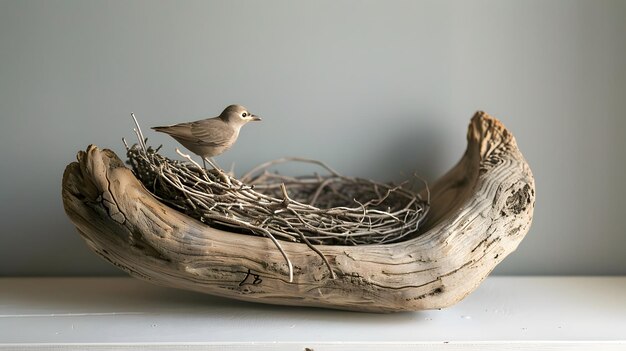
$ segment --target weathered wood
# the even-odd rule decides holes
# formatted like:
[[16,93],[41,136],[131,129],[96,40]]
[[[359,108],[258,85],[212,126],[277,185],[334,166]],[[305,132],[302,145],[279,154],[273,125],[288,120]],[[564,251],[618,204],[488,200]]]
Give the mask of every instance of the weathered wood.
[[396,244],[357,246],[318,246],[330,262],[338,278],[332,279],[322,259],[302,243],[281,242],[294,265],[294,282],[289,284],[286,263],[269,239],[217,230],[167,207],[152,196],[112,151],[89,146],[86,152],[79,152],[78,161],[67,166],[63,179],[63,199],[66,212],[92,250],[111,263],[134,276],[157,284],[243,300],[275,304],[313,306],[361,311],[386,312],[442,308],[456,303],[473,291],[498,263],[516,249],[531,225],[535,196],[534,180],[530,169],[519,150],[513,136],[499,121],[483,112],[478,112],[471,121],[467,135],[468,147],[459,163],[431,187],[432,205],[429,217],[420,234]]

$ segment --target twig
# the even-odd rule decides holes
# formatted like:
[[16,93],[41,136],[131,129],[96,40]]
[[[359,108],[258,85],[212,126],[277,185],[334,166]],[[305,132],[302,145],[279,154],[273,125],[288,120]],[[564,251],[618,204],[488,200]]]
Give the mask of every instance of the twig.
[[135,124],[136,128],[135,133],[136,131],[137,137],[138,135],[139,142],[144,152],[147,152],[146,144],[145,143],[145,139],[142,132],[138,122],[134,114],[134,113],[131,112],[131,116]]

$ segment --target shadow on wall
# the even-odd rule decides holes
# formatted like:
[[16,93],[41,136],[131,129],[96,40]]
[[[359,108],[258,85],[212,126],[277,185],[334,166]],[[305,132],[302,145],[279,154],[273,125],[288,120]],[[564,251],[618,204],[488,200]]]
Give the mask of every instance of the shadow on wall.
[[401,116],[395,126],[388,127],[382,132],[361,136],[370,139],[376,146],[371,148],[372,153],[358,157],[358,162],[351,166],[355,171],[355,175],[385,182],[392,181],[397,183],[407,180],[414,180],[419,190],[423,187],[421,181],[413,176],[415,174],[419,177],[424,179],[430,184],[443,175],[451,165],[444,164],[441,156],[445,149],[444,140],[444,132],[433,123],[433,119],[425,118],[417,118],[413,116]]

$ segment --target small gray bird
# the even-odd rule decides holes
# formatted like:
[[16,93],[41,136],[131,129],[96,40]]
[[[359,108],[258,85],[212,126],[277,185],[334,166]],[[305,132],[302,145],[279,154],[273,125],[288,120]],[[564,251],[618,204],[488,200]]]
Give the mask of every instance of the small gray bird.
[[246,108],[240,105],[230,105],[217,117],[167,126],[151,127],[156,131],[168,134],[189,150],[202,158],[204,166],[206,167],[205,159],[209,159],[222,153],[231,147],[237,140],[241,127],[251,121],[259,121],[262,119],[257,116],[248,112]]

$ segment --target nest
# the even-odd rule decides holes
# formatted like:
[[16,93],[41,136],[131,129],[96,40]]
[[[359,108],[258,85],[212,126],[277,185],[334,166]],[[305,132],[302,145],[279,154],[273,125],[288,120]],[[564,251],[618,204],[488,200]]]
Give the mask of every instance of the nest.
[[[429,209],[429,199],[424,200],[411,186],[416,185],[407,181],[398,185],[342,175],[320,161],[297,158],[286,158],[268,162],[255,168],[239,179],[217,167],[207,171],[188,155],[176,150],[186,161],[173,160],[158,154],[161,147],[155,148],[149,146],[137,123],[135,131],[139,142],[130,146],[124,141],[127,152],[128,162],[137,178],[163,203],[211,226],[234,232],[270,237],[287,262],[291,281],[293,273],[291,261],[280,245],[280,240],[304,243],[321,257],[333,275],[329,262],[314,245],[360,245],[383,244],[397,242],[417,232]],[[300,162],[317,165],[326,173],[294,177],[270,171],[273,166],[291,162]]]

